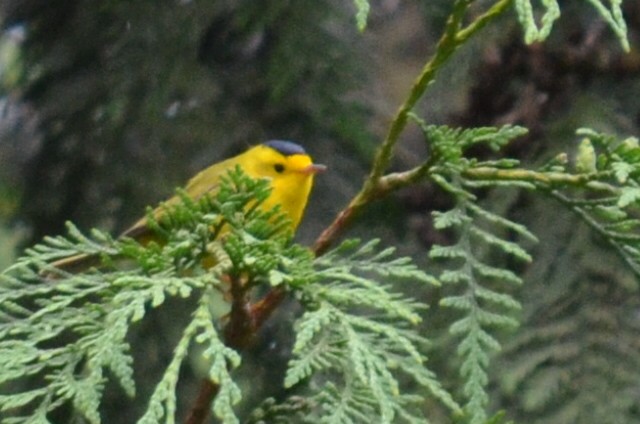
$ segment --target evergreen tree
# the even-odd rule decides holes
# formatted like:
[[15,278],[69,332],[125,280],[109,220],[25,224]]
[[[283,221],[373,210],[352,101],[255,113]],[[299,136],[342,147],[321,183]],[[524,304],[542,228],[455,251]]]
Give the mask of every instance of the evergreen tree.
[[[246,203],[267,196],[266,183],[249,179],[239,170],[230,173],[217,197],[193,201],[186,198],[152,226],[164,243],[144,245],[97,230],[88,235],[70,223],[66,235],[45,238],[0,275],[0,411],[4,422],[174,422],[186,415],[189,423],[203,422],[209,411],[224,422],[505,422],[637,422],[636,293],[639,264],[637,204],[640,150],[636,124],[612,125],[618,115],[603,97],[608,75],[629,75],[623,86],[634,87],[633,60],[593,62],[589,48],[628,50],[638,16],[633,5],[592,0],[583,5],[509,0],[482,2],[459,0],[423,6],[439,40],[376,148],[369,174],[361,188],[310,248],[293,243],[277,211],[246,210]],[[5,25],[27,25],[23,69],[40,68],[20,81],[22,95],[35,105],[44,135],[21,211],[37,224],[34,234],[57,233],[64,216],[83,221],[66,207],[79,208],[93,196],[106,214],[122,222],[129,213],[117,205],[110,209],[107,193],[73,184],[88,173],[121,180],[123,187],[140,180],[146,197],[150,186],[170,176],[137,180],[120,160],[139,143],[157,148],[141,147],[139,157],[156,164],[168,159],[166,147],[185,154],[210,138],[203,112],[220,107],[215,133],[225,142],[277,132],[352,139],[351,149],[366,154],[369,150],[360,111],[344,90],[354,88],[357,58],[345,48],[357,38],[343,3],[228,2],[223,5],[165,5],[110,3],[101,7],[78,1],[42,8],[28,2],[4,4]],[[416,248],[409,260],[378,241],[339,240],[374,202],[410,188],[418,198],[424,186],[435,199],[417,206],[430,260],[424,265]],[[436,125],[428,90],[441,94],[455,58],[501,39],[497,25],[511,38],[494,62],[483,63],[482,82],[472,86],[469,109],[454,118],[462,127]],[[558,20],[562,14],[602,23],[586,32],[577,56],[552,61],[541,43],[526,49],[513,40],[516,27],[527,44],[544,42],[555,33],[561,42],[573,26]],[[51,265],[56,259],[79,253],[94,255],[100,264],[84,273],[70,274]],[[553,91],[558,74],[570,81],[582,66],[590,66],[581,94]],[[292,306],[289,344],[269,328],[271,316]],[[394,164],[404,144],[416,140],[429,151],[419,162]],[[354,0],[356,26],[364,32],[380,4]],[[551,131],[543,124],[576,95],[583,110],[572,109]],[[255,363],[269,364],[276,357],[288,360],[281,373],[259,373]],[[60,193],[37,194],[42,182],[67,185]],[[130,408],[110,408],[115,399],[137,395]],[[218,241],[209,228],[228,224],[230,236]],[[536,146],[542,136],[559,141],[548,151]],[[139,330],[148,323],[161,336],[152,341]],[[180,148],[162,144],[166,136],[190,143]],[[157,46],[156,58],[139,54],[141,46]],[[253,348],[256,338],[266,339],[275,349]],[[520,81],[523,69],[533,74],[533,86]],[[507,88],[497,70],[513,75]],[[483,45],[477,36],[489,33],[491,42]],[[543,68],[522,57],[542,58]],[[197,375],[206,376],[195,396]],[[137,63],[135,76],[128,64]]]

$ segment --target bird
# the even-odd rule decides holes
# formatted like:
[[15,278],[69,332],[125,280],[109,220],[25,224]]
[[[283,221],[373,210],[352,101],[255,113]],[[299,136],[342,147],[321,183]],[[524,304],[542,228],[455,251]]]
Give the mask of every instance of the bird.
[[[252,147],[240,154],[209,166],[190,179],[183,190],[190,199],[197,200],[206,195],[215,195],[219,187],[221,178],[229,171],[238,166],[251,178],[268,180],[271,190],[269,197],[260,205],[266,211],[278,205],[290,221],[292,232],[297,228],[302,218],[312,188],[315,175],[326,170],[326,166],[314,163],[303,147],[295,142],[281,140],[270,140]],[[97,263],[97,258],[82,254],[56,260],[51,266],[69,272],[80,272]],[[145,243],[153,237],[146,215],[138,220],[121,234],[120,237],[129,237]],[[180,196],[174,195],[151,212],[156,219],[162,216],[168,206],[180,202]]]

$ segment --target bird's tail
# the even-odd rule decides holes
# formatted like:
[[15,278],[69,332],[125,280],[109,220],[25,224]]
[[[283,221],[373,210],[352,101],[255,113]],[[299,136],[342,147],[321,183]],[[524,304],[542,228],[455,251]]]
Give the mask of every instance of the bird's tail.
[[60,259],[49,264],[48,270],[42,273],[43,276],[55,278],[57,274],[55,269],[68,273],[81,273],[88,270],[92,267],[99,266],[101,262],[99,257],[97,255],[81,254],[71,256],[69,257]]

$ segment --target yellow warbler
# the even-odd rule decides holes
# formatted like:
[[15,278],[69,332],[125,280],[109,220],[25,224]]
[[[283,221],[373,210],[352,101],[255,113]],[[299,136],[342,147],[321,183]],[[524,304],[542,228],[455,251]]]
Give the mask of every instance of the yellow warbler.
[[[292,142],[280,140],[273,140],[253,147],[241,154],[212,165],[196,175],[186,184],[185,191],[190,198],[197,199],[206,194],[215,194],[219,186],[221,176],[238,165],[249,177],[268,179],[272,190],[267,200],[263,203],[262,207],[268,209],[280,204],[283,212],[290,218],[294,231],[301,219],[313,184],[314,175],[326,169],[324,165],[314,164],[309,156],[301,146]],[[55,261],[53,266],[69,271],[80,271],[93,264],[94,259],[83,254]],[[150,235],[146,217],[139,220],[121,235],[145,241]],[[179,197],[174,196],[153,211],[154,216],[160,217],[167,206],[179,202]]]

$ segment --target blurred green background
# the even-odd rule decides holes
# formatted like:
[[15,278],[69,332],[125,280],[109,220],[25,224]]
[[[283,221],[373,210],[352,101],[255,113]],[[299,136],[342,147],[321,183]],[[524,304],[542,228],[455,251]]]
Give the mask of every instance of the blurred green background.
[[[352,3],[338,0],[304,2],[285,0],[169,1],[3,0],[0,11],[0,268],[8,265],[19,251],[49,235],[63,234],[66,219],[85,229],[96,227],[118,234],[149,206],[167,197],[199,169],[269,138],[296,140],[331,171],[319,177],[297,239],[309,244],[356,191],[391,118],[435,44],[451,4],[450,0],[373,0],[367,31],[357,32]],[[542,242],[533,248],[535,263],[520,270],[527,279],[518,296],[525,306],[521,330],[503,336],[506,347],[492,370],[492,409],[507,409],[507,416],[523,422],[558,423],[640,423],[640,364],[635,357],[640,349],[638,283],[613,253],[565,210],[530,193],[487,192],[482,199],[494,209],[530,227]],[[420,113],[431,123],[467,126],[519,124],[530,128],[530,135],[509,145],[506,153],[531,165],[576,148],[575,128],[585,126],[623,136],[640,133],[640,2],[627,0],[624,10],[633,51],[625,54],[608,28],[584,2],[567,1],[549,41],[525,47],[514,12],[489,27],[453,57],[423,100]],[[451,200],[426,184],[407,189],[370,207],[350,232],[350,236],[378,237],[428,266],[425,253],[434,242],[447,242],[447,235],[434,231],[429,211],[449,208]],[[290,323],[296,312],[293,304],[265,327],[263,343],[247,354],[244,380],[247,409],[265,393],[281,394],[281,376],[290,345]],[[177,301],[168,315],[157,314],[134,334],[142,400],[148,395],[180,329],[178,316],[187,309]],[[444,329],[451,318],[436,307],[440,292],[412,293],[431,305],[424,330],[434,341],[431,366],[455,393],[457,373],[453,342]],[[428,153],[418,130],[405,133],[393,166],[400,170],[416,164]],[[104,409],[105,422],[133,422],[142,406],[122,407],[130,403],[116,389]],[[197,388],[197,371],[186,371],[181,394],[186,405]],[[474,6],[478,12],[492,2],[479,0]]]

